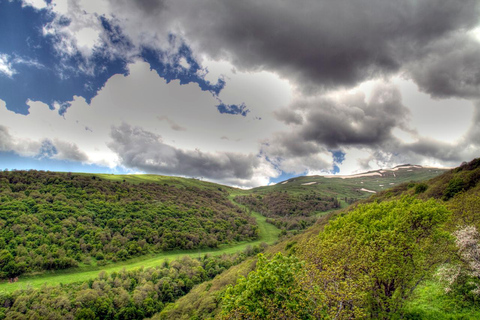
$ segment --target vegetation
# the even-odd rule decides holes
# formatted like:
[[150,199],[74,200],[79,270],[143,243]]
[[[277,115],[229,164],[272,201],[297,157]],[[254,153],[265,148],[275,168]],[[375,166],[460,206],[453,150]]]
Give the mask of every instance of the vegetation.
[[[300,302],[316,318],[328,318],[345,319],[353,318],[408,319],[478,319],[480,315],[480,281],[478,264],[480,253],[480,207],[479,160],[474,160],[431,180],[424,182],[404,182],[391,189],[383,191],[344,210],[326,213],[309,229],[272,247],[268,248],[255,268],[251,259],[216,277],[214,281],[203,284],[156,315],[153,319],[229,318],[309,318],[295,313]],[[288,272],[287,266],[295,270],[293,280],[282,282],[276,270]],[[251,313],[253,307],[242,307],[240,301],[251,294],[252,300],[243,300],[247,306],[253,305],[263,313]],[[284,292],[301,292],[307,290],[307,296],[298,295],[286,296]],[[267,195],[264,187],[261,192],[253,190],[253,195]],[[294,194],[301,193],[298,186],[293,186]],[[462,181],[462,188],[451,187],[460,184],[454,181]],[[281,259],[274,255],[279,251],[283,252]],[[188,302],[197,301],[191,308]],[[267,295],[270,299],[261,299],[262,295]]]
[[[295,178],[271,187],[240,190],[196,180],[147,175],[138,176],[95,175],[40,172],[0,172],[0,227],[0,237],[6,235],[0,245],[0,267],[4,277],[11,277],[21,271],[20,284],[31,279],[34,286],[15,291],[9,289],[0,294],[0,318],[97,319],[134,319],[148,317],[155,319],[202,319],[206,318],[251,319],[279,318],[298,319],[321,318],[392,318],[421,319],[449,312],[450,318],[476,317],[478,308],[480,283],[477,269],[480,225],[479,179],[480,162],[473,161],[427,182],[408,182],[439,174],[439,170],[410,167],[352,179],[312,177]],[[267,249],[261,256],[245,259],[261,250],[254,248],[233,256],[219,255],[223,252],[232,252],[262,240],[273,244],[280,232],[274,225],[283,229],[282,234],[291,233],[292,237]],[[62,271],[58,265],[52,275],[45,273],[48,267],[37,262],[60,263],[64,257],[79,268]],[[374,196],[341,211],[332,211],[369,195],[362,188],[378,191]],[[87,276],[100,268],[106,269],[96,277]],[[165,264],[165,257],[177,257],[189,254]],[[204,251],[215,252],[215,256],[198,256]],[[431,298],[441,305],[429,309]],[[128,255],[123,258],[117,253],[124,249]],[[396,185],[393,189],[383,191],[385,185]],[[36,281],[32,272],[43,272]],[[41,282],[58,285],[38,287]],[[120,245],[114,239],[128,239]]]
[[256,211],[269,218],[267,221],[273,224],[278,228],[285,230],[301,230],[314,224],[317,219],[315,214],[323,212],[340,207],[340,203],[335,197],[325,197],[317,192],[312,191],[304,194],[290,194],[286,192],[272,192],[265,195],[240,195],[235,197],[235,201],[246,206],[251,210]]
[[216,248],[221,244],[258,238],[258,228],[255,224],[255,219],[231,203],[226,192],[191,187],[183,188],[166,184],[134,184],[101,180],[95,176],[32,171],[0,172],[0,269],[0,278],[13,278],[19,275],[36,271],[64,269],[94,262],[101,264],[123,260],[153,252],[159,252],[177,249]]
[[321,300],[315,300],[318,290],[317,286],[308,286],[303,280],[306,276],[304,266],[294,257],[285,257],[279,252],[271,260],[267,260],[263,255],[259,254],[256,270],[249,273],[248,278],[240,277],[235,286],[228,286],[223,296],[223,307],[222,318],[227,319],[271,319],[275,318],[290,319],[312,319],[326,316]]
[[244,260],[248,256],[260,252],[260,246],[241,253],[231,255],[211,256],[207,255],[201,258],[193,259],[187,256],[180,259],[164,263],[160,266],[115,272],[109,274],[102,272],[94,279],[88,281],[58,286],[44,286],[39,289],[28,288],[11,293],[0,294],[0,319],[40,318],[47,319],[142,319],[162,310],[166,304],[189,292],[193,286],[214,277],[234,265]]

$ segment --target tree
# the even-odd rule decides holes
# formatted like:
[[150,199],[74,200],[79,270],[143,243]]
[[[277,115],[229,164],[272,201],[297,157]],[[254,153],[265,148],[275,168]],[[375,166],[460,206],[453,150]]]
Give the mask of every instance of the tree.
[[330,316],[338,318],[362,317],[387,318],[401,314],[404,301],[410,296],[416,287],[442,263],[446,261],[452,241],[448,233],[440,229],[450,214],[445,207],[433,200],[425,202],[409,197],[405,197],[400,200],[359,206],[348,214],[331,222],[317,238],[312,239],[299,250],[301,257],[307,260],[307,266],[311,280],[319,285],[326,297]]
[[312,319],[324,315],[322,304],[315,301],[315,288],[307,288],[301,279],[305,279],[303,265],[294,257],[287,257],[278,252],[272,260],[267,260],[262,254],[258,255],[257,269],[248,274],[247,278],[241,277],[235,286],[228,286],[222,300],[223,305],[222,316],[225,319]]

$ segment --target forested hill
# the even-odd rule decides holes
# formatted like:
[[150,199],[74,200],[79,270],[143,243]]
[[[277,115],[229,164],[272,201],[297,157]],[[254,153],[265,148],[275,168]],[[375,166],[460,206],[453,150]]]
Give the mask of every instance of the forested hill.
[[448,169],[427,167],[406,164],[390,169],[376,170],[348,176],[306,176],[293,178],[271,186],[261,187],[243,191],[233,190],[236,202],[244,205],[250,209],[259,212],[268,218],[269,222],[281,229],[283,235],[293,234],[314,224],[320,216],[331,210],[345,207],[359,200],[368,198],[373,194],[378,193],[396,186],[401,186],[419,181],[427,180],[448,171]]
[[149,253],[178,249],[214,248],[221,244],[258,238],[258,229],[254,219],[229,201],[227,188],[209,183],[207,188],[201,183],[186,180],[178,184],[178,178],[150,183],[132,183],[125,179],[114,181],[103,179],[96,175],[31,171],[0,171],[0,278],[12,278],[20,274],[53,269],[63,269],[93,263],[100,265]]
[[428,181],[404,182],[395,187],[378,193],[343,210],[330,212],[319,219],[315,225],[301,233],[267,249],[265,254],[234,267],[210,281],[200,285],[152,318],[155,319],[188,319],[192,318],[239,319],[411,319],[480,319],[480,159],[475,159]]

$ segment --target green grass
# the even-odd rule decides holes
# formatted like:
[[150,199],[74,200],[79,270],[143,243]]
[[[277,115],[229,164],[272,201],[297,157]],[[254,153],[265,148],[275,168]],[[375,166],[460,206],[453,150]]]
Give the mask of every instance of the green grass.
[[127,175],[105,174],[79,173],[79,174],[91,176],[93,175],[105,180],[123,182],[123,181],[134,184],[145,183],[154,183],[174,185],[178,187],[195,187],[203,189],[207,189],[219,191],[220,189],[224,191],[231,191],[236,190],[235,188],[201,180],[192,178],[187,178],[171,176],[166,176],[151,174],[137,174]]
[[[286,191],[291,194],[304,194],[313,191],[317,192],[325,196],[336,197],[340,200],[344,199],[345,197],[359,199],[364,199],[370,197],[372,193],[361,191],[362,188],[378,192],[391,188],[405,182],[427,180],[437,176],[445,172],[445,169],[415,168],[405,168],[394,171],[385,171],[382,176],[373,176],[350,178],[346,179],[338,178],[326,178],[322,176],[306,176],[289,179],[286,183],[281,183],[271,186],[260,187],[248,190],[236,190],[235,193],[239,195],[258,194],[263,195],[275,191],[282,192]],[[316,182],[315,184],[309,185],[304,185],[304,183]]]
[[408,319],[433,319],[437,320],[456,319],[480,319],[480,309],[464,301],[461,297],[457,297],[450,295],[446,295],[441,285],[435,281],[431,280],[424,283],[416,289],[413,297],[407,303],[405,310],[406,311],[405,318]]
[[154,255],[149,255],[104,266],[88,266],[77,268],[46,273],[34,276],[29,276],[21,277],[17,282],[13,283],[4,282],[0,284],[0,292],[11,292],[29,287],[38,288],[45,284],[51,286],[70,283],[87,281],[90,279],[96,278],[101,271],[111,272],[115,271],[119,271],[124,268],[131,269],[142,267],[154,267],[160,264],[166,260],[173,260],[187,255],[191,257],[199,257],[208,254],[215,255],[230,254],[245,250],[249,246],[255,246],[264,242],[268,244],[273,244],[278,238],[280,231],[274,226],[266,222],[266,218],[256,212],[252,212],[251,215],[256,218],[259,229],[259,239],[254,241],[237,243],[232,245],[223,245],[216,249],[172,251]]

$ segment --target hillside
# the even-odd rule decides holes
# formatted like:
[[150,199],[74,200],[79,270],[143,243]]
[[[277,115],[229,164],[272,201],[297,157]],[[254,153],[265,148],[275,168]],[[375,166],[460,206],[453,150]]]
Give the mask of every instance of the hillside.
[[[13,230],[13,238],[9,238],[3,251],[5,275],[10,277],[9,270],[25,272],[13,283],[0,283],[0,304],[8,307],[0,308],[0,316],[63,318],[68,317],[87,318],[91,317],[140,319],[161,311],[168,318],[189,317],[194,314],[200,315],[219,314],[220,293],[227,284],[233,284],[238,276],[254,270],[256,258],[247,258],[266,247],[261,242],[274,243],[280,232],[271,223],[283,229],[282,234],[287,240],[267,249],[265,256],[272,257],[275,252],[293,252],[301,242],[317,234],[331,217],[339,215],[334,204],[338,207],[346,205],[344,197],[366,181],[365,177],[341,178],[307,177],[296,178],[284,184],[247,190],[242,190],[193,179],[147,175],[112,175],[14,171],[4,172],[0,182],[2,189],[0,209],[3,221],[8,223],[7,234]],[[117,252],[141,247],[138,240],[161,229],[172,234],[176,245],[187,244],[186,239],[214,239],[218,241],[206,245],[199,242],[190,251],[181,246],[172,251],[145,240],[145,248],[120,259]],[[420,179],[414,173],[432,175],[439,173],[423,168],[400,168],[393,171],[395,175],[385,175],[385,179],[395,179],[396,183]],[[32,264],[30,260],[57,263],[70,256],[79,267],[46,272],[45,264]],[[108,251],[119,237],[126,237],[131,242],[115,252]],[[241,201],[241,197],[252,197],[259,201],[255,205]],[[325,180],[320,188],[303,179]],[[41,251],[36,243],[31,243],[33,234],[36,238],[48,252]],[[70,247],[75,239],[81,246],[77,253]],[[33,229],[27,218],[34,219],[39,228]],[[62,309],[52,309],[44,306],[62,304]],[[313,227],[299,234],[300,230],[316,222]],[[68,247],[62,247],[64,238],[70,239]],[[79,226],[87,231],[81,234],[77,230]],[[143,215],[148,221],[140,225]],[[115,229],[115,222],[124,224]],[[150,237],[161,241],[162,236]],[[176,305],[172,302],[183,296]],[[73,237],[63,237],[73,232]],[[205,282],[218,275],[212,282]],[[19,262],[19,268],[11,268]],[[38,304],[39,298],[46,303]],[[371,193],[363,192],[364,197]]]
[[289,179],[272,186],[261,187],[252,189],[249,191],[254,194],[265,194],[273,191],[280,192],[287,191],[290,193],[303,193],[311,191],[317,192],[324,196],[337,197],[340,201],[346,198],[355,200],[369,197],[372,193],[376,193],[406,182],[427,180],[437,176],[449,170],[445,168],[438,168],[424,167],[417,165],[411,165],[407,164],[388,169],[377,170],[351,175],[311,176],[306,176]]
[[314,224],[318,217],[329,211],[345,207],[359,200],[367,198],[374,194],[399,185],[430,179],[447,171],[449,169],[424,167],[416,165],[404,165],[389,169],[377,170],[354,175],[344,176],[339,175],[329,176],[308,176],[293,178],[271,186],[260,187],[245,191],[234,190],[235,201],[246,206],[251,210],[256,211],[269,218],[269,222],[282,229],[284,235],[294,233]]
[[128,177],[114,177],[121,181],[105,180],[93,175],[29,171],[0,172],[0,246],[1,264],[0,278],[12,278],[22,274],[48,270],[64,269],[92,263],[105,264],[147,254],[179,249],[215,248],[222,244],[254,239],[258,238],[258,229],[254,219],[229,201],[227,192],[221,187],[212,188],[212,183],[205,188],[196,181],[194,185],[188,179],[148,179],[156,182],[134,184],[125,181]]
[[[262,263],[260,270],[255,268],[255,258],[244,262],[211,280],[202,284],[155,316],[154,319],[222,318],[248,318],[254,315],[249,310],[263,310],[265,316],[255,316],[259,318],[268,318],[265,314],[286,315],[289,319],[301,318],[301,309],[310,308],[310,317],[317,312],[325,317],[329,314],[334,318],[347,319],[352,317],[371,318],[444,319],[478,319],[480,315],[480,300],[478,289],[480,281],[474,260],[469,260],[473,253],[466,254],[454,240],[467,224],[480,230],[480,159],[475,159],[428,181],[420,182],[410,182],[406,179],[392,189],[381,191],[371,197],[343,210],[327,213],[316,224],[299,234],[267,249],[264,255],[271,260]],[[278,282],[274,275],[277,270],[288,270],[295,267],[295,262],[273,257],[279,252],[306,261],[307,275],[294,277],[288,282]],[[290,183],[300,190],[310,177],[292,179],[274,188],[284,188]],[[445,278],[436,275],[438,270],[448,270],[451,265],[460,276]],[[374,283],[383,283],[375,299],[387,305],[374,305],[372,300],[364,299],[376,293]],[[325,282],[320,287],[327,291],[317,292],[307,285],[320,280]],[[357,181],[366,183],[367,179],[382,179],[379,175],[367,177],[356,177]],[[354,245],[365,233],[365,227],[374,238],[364,238],[358,245]],[[401,293],[394,283],[402,283],[410,289]],[[324,301],[320,309],[310,304],[314,301]],[[479,233],[473,242],[473,248],[478,248]],[[237,287],[233,287],[242,276],[247,278]],[[236,300],[253,307],[240,308]],[[401,238],[413,231],[411,240]],[[281,298],[283,290],[289,292],[288,298]],[[242,294],[248,288],[248,303]],[[424,269],[419,274],[416,270],[422,263]],[[257,192],[265,194],[266,188],[258,188]],[[404,252],[410,261],[405,259],[399,252]],[[246,277],[249,273],[256,270],[256,274]],[[370,181],[370,188],[374,188],[374,181]],[[262,300],[261,296],[269,296],[268,300]],[[371,283],[365,279],[377,279]],[[396,212],[393,216],[387,212]],[[256,279],[263,279],[260,284]]]

